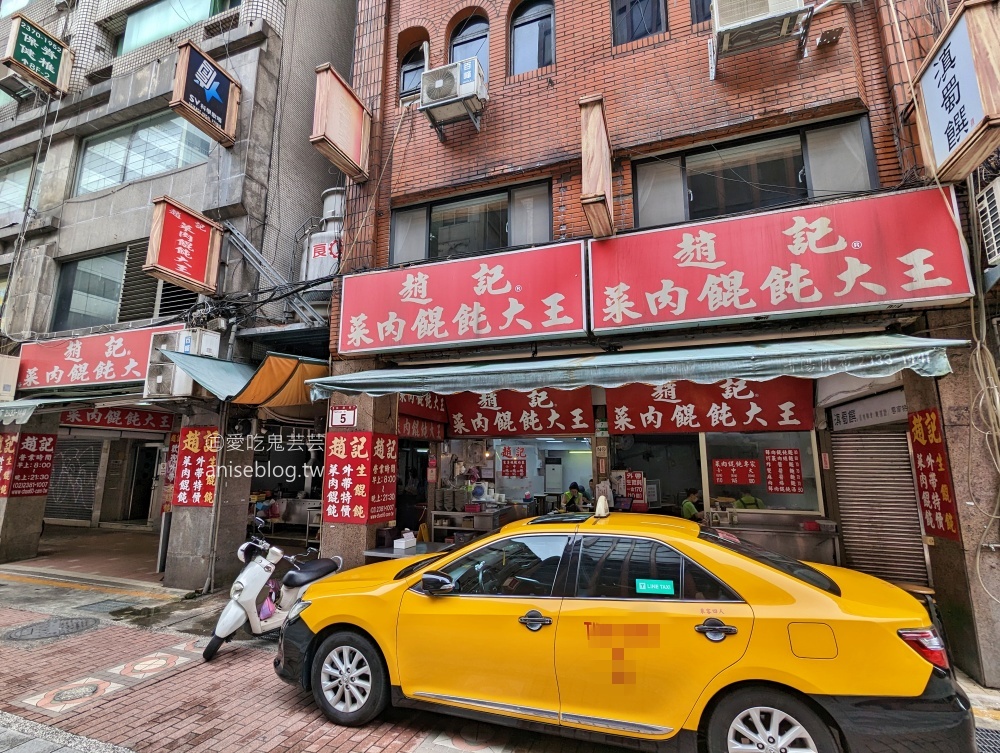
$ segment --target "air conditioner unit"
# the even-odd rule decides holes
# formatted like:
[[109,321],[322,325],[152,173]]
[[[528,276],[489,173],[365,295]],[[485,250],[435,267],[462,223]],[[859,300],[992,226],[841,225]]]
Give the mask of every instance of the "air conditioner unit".
[[488,97],[485,76],[477,58],[471,58],[423,72],[421,80],[420,101],[419,110],[425,113],[443,142],[444,136],[441,126],[466,119],[471,119],[478,131],[480,126],[479,118]]
[[144,388],[144,397],[211,397],[210,393],[199,385],[185,372],[174,364],[162,351],[177,352],[218,358],[221,340],[220,333],[198,328],[154,334],[151,340],[150,363]]
[[807,31],[812,12],[812,6],[805,6],[804,0],[713,0],[712,10],[715,56],[722,57],[768,46],[785,40],[791,37],[802,37]]
[[999,177],[977,196],[977,204],[984,242],[984,247],[988,264],[992,266],[1000,263],[1000,179]]

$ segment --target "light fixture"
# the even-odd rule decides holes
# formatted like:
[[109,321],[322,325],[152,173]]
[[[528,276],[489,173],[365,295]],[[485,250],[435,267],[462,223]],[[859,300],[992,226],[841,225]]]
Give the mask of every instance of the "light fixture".
[[429,453],[429,449],[425,448],[416,448],[416,452],[419,453],[425,454]]
[[590,455],[592,451],[588,450],[571,450],[570,449],[569,454],[586,454]]

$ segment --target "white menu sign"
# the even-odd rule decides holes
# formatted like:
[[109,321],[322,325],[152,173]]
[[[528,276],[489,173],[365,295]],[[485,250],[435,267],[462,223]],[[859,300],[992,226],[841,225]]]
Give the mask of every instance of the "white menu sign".
[[835,407],[830,409],[831,416],[830,427],[833,432],[907,420],[907,409],[904,390],[894,390]]

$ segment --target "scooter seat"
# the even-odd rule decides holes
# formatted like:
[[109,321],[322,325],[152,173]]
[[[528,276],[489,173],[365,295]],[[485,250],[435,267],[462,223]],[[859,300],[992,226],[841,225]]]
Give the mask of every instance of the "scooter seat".
[[282,580],[283,585],[293,588],[297,588],[312,582],[337,571],[341,564],[334,559],[324,558],[300,563],[298,569],[293,569],[286,573]]

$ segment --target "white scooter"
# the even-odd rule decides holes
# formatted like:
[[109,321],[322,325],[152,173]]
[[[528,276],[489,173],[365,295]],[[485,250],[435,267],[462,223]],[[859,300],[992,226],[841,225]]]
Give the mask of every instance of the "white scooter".
[[[203,652],[204,661],[210,661],[224,642],[228,642],[239,628],[247,624],[252,635],[261,635],[280,629],[291,608],[309,585],[340,570],[343,560],[339,557],[300,561],[317,550],[309,549],[304,555],[286,556],[280,548],[273,546],[258,535],[240,546],[237,556],[246,565],[232,586],[229,601],[220,616],[212,638]],[[284,560],[293,566],[282,578],[279,593],[277,583],[272,578],[277,563]],[[257,600],[262,590],[269,587],[269,595],[258,609]],[[258,534],[265,522],[259,518],[255,518]]]

